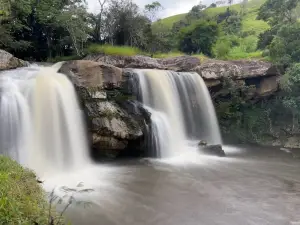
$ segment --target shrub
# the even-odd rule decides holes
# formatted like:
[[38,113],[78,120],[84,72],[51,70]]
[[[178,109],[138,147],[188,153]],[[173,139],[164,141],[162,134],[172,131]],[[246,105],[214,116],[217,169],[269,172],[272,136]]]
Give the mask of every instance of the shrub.
[[230,51],[231,47],[231,43],[228,39],[224,38],[223,39],[219,39],[213,48],[213,52],[216,58],[222,59],[226,59]]
[[141,51],[137,48],[126,46],[119,46],[105,45],[93,44],[89,46],[87,50],[88,53],[93,54],[102,53],[108,55],[115,55],[128,56],[132,56],[136,55],[141,54]]
[[218,25],[214,22],[208,22],[203,20],[193,24],[180,30],[179,37],[179,50],[188,54],[197,54],[202,53],[209,56],[212,54],[212,48],[216,41],[219,34],[219,29]]
[[247,59],[258,58],[262,58],[262,52],[260,51],[253,52],[249,53],[244,51],[244,49],[240,46],[239,46],[231,49],[228,56],[228,59],[234,60],[241,59]]
[[257,46],[258,38],[255,36],[249,36],[247,37],[243,39],[242,38],[241,44],[241,48],[242,48],[244,52],[250,53],[251,52],[255,52],[257,48]]
[[34,173],[22,167],[15,162],[6,157],[0,156],[0,224],[12,224],[10,225],[19,224],[29,224],[27,225],[36,224],[49,224],[49,217],[48,206],[45,195],[42,189],[37,182],[36,177]]

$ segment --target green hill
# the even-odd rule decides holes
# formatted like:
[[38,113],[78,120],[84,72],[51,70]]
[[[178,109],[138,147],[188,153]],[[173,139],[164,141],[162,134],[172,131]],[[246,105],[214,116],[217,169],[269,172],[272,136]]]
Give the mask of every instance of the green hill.
[[[243,18],[242,23],[242,31],[252,31],[256,33],[254,34],[258,34],[268,29],[269,25],[264,21],[260,20],[256,20],[257,15],[259,7],[266,1],[264,0],[250,0],[247,5],[247,7],[245,15]],[[180,14],[165,18],[160,20],[161,25],[167,29],[172,29],[172,27],[174,23],[184,19],[187,14],[187,13],[183,14]],[[213,17],[217,16],[221,13],[225,12],[228,6],[222,6],[224,7],[209,8],[205,10],[208,16]],[[239,12],[241,9],[241,5],[239,4],[235,4],[231,6],[230,7],[230,8]],[[157,21],[154,25],[154,27],[157,23]]]

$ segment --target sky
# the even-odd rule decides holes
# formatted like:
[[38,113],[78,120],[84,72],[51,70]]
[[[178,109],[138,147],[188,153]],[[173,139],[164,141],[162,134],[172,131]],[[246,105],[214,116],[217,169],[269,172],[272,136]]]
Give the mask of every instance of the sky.
[[[164,8],[164,9],[161,13],[160,17],[163,18],[174,15],[188,12],[193,6],[198,4],[201,0],[159,0],[159,1]],[[99,5],[98,0],[87,0],[90,12],[97,12],[97,9],[99,9]],[[134,0],[134,2],[140,6],[142,8],[147,4],[151,3],[156,0]],[[216,0],[202,0],[202,4],[209,6],[212,2],[218,1]]]

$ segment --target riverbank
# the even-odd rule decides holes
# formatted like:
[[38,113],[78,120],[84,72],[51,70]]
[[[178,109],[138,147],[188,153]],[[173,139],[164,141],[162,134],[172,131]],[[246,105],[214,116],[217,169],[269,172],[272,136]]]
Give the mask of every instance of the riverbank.
[[58,225],[63,223],[58,220],[54,222],[52,218],[52,213],[49,209],[49,205],[47,201],[46,194],[38,182],[35,174],[31,171],[22,167],[16,162],[4,156],[0,156],[0,224],[9,224],[13,225],[18,224],[26,224],[30,225],[34,224],[41,225],[53,224]]

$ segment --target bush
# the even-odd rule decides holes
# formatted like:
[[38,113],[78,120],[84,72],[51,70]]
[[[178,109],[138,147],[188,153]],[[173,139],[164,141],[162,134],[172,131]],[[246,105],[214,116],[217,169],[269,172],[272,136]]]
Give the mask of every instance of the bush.
[[300,28],[300,22],[296,22],[298,23],[284,25],[280,28],[276,36],[272,41],[272,42],[269,47],[270,51],[270,55],[272,59],[273,62],[279,64],[287,66],[289,66],[293,63],[295,63],[300,62],[300,42],[299,38]]
[[128,56],[132,56],[136,55],[141,54],[141,51],[137,48],[126,46],[117,46],[105,45],[93,44],[88,47],[87,52],[91,54],[95,54],[100,53],[108,55],[113,55]]
[[241,48],[242,48],[244,52],[250,53],[251,52],[255,52],[257,48],[257,46],[258,38],[255,36],[249,36],[247,37],[243,39],[242,38],[241,44]]
[[231,47],[231,42],[227,39],[225,38],[221,38],[223,39],[219,39],[213,48],[213,52],[215,57],[221,59],[226,59],[230,51]]
[[237,15],[230,15],[226,20],[223,25],[223,29],[225,33],[230,34],[238,34],[241,30],[242,24],[242,20],[241,16]]
[[228,59],[234,60],[243,59],[261,58],[262,58],[262,52],[260,51],[253,52],[249,53],[244,51],[244,49],[240,46],[239,46],[231,49],[228,56]]
[[37,182],[36,177],[34,173],[28,170],[23,168],[15,162],[6,157],[0,156],[0,224],[9,224],[13,225],[18,224],[26,224],[30,225],[33,224],[40,224],[42,225],[49,224],[48,218],[49,218],[48,206],[45,195],[42,189]]
[[219,33],[219,29],[218,25],[214,22],[208,22],[203,20],[193,24],[180,30],[179,37],[179,50],[188,54],[197,54],[202,53],[209,56],[212,55],[212,48],[215,43],[216,43]]

